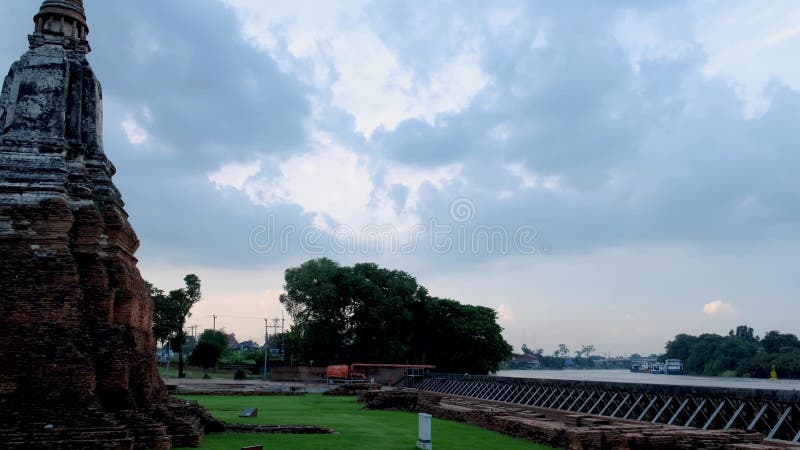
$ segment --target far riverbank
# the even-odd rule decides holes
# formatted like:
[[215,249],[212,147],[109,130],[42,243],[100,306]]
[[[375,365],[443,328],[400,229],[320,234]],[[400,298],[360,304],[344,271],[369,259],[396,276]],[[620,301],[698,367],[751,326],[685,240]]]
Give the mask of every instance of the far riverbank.
[[658,375],[642,373],[633,373],[627,370],[501,370],[496,373],[497,376],[508,377],[559,380],[588,381],[649,384],[731,388],[756,389],[800,390],[800,380],[772,380],[748,378],[702,377],[683,375]]

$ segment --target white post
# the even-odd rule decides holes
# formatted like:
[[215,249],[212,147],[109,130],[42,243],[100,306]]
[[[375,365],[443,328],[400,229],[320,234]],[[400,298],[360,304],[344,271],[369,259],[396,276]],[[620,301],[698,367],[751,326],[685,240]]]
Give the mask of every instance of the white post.
[[425,450],[432,450],[431,433],[431,415],[423,413],[419,413],[419,426],[417,448]]

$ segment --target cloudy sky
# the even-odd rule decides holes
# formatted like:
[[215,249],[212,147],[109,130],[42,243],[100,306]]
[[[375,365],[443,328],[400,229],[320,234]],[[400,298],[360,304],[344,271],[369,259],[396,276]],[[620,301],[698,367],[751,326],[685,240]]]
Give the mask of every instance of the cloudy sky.
[[[760,334],[774,328],[799,334],[800,168],[800,6],[794,1],[611,1],[607,2],[469,1],[139,0],[135,2],[86,0],[93,50],[89,58],[104,87],[106,152],[119,169],[115,179],[143,245],[138,253],[142,275],[164,289],[178,288],[185,273],[197,273],[204,282],[204,296],[188,323],[211,328],[212,321],[241,338],[263,339],[263,317],[279,316],[283,270],[323,254],[346,264],[367,260],[410,272],[435,295],[497,308],[508,342],[544,348],[550,354],[560,342],[572,348],[591,343],[602,353],[658,352],[676,333],[722,332],[746,322]],[[24,51],[38,0],[5,1],[0,66],[7,67]]]

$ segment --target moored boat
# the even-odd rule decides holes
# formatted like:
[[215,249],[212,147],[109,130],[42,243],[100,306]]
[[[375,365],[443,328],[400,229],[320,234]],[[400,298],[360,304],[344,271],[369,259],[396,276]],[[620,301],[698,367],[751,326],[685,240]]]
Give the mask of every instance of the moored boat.
[[668,359],[665,363],[665,368],[666,374],[671,375],[680,375],[684,374],[684,369],[683,365],[682,360],[678,359]]

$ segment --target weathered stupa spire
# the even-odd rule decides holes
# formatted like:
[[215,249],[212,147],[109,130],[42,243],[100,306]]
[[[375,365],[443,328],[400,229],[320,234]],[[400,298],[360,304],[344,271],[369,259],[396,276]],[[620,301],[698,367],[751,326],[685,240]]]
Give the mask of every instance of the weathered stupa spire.
[[0,92],[0,315],[4,318],[0,327],[0,449],[52,449],[115,450],[149,449],[166,450],[173,446],[197,446],[204,427],[192,405],[169,398],[155,366],[152,326],[153,308],[145,282],[138,271],[135,255],[139,242],[126,214],[121,196],[112,181],[115,169],[104,153],[102,134],[102,89],[86,57],[88,28],[81,0],[45,0],[35,18],[36,28],[30,36],[30,50],[12,65]]
[[88,53],[90,49],[86,40],[89,33],[89,29],[82,0],[45,0],[40,8],[39,12],[34,17],[35,28],[30,40],[32,48],[49,43],[60,43],[67,45],[74,46],[78,49]]

